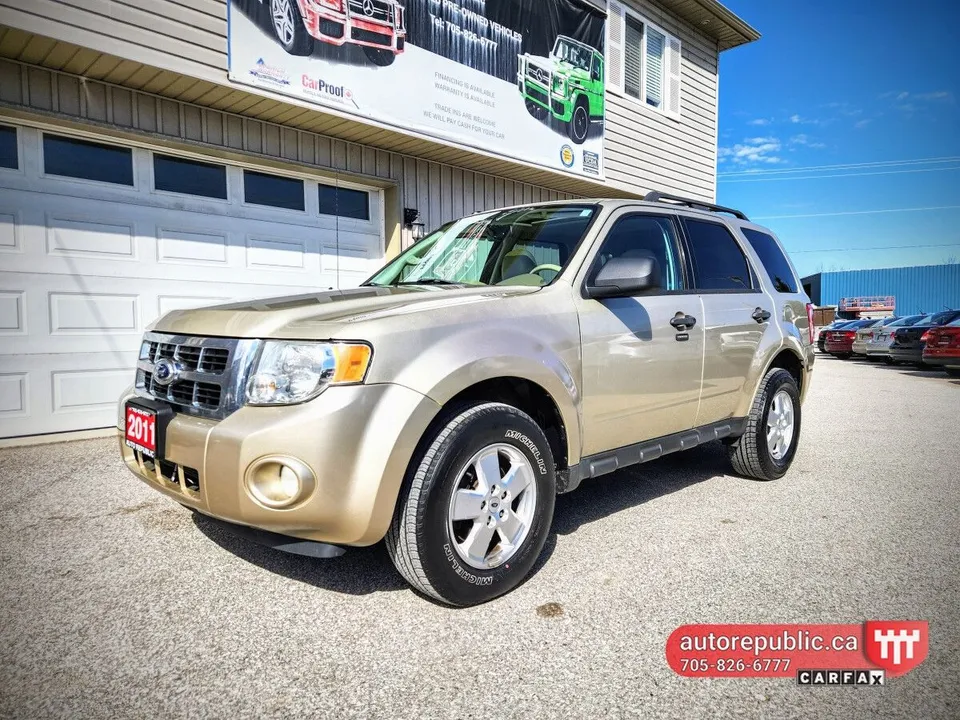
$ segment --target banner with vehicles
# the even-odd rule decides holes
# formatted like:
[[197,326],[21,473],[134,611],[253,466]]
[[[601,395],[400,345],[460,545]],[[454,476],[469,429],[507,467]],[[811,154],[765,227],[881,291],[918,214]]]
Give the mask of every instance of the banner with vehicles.
[[467,147],[584,176],[603,178],[604,86],[604,14],[577,0],[229,0],[229,78],[235,82],[260,87]]

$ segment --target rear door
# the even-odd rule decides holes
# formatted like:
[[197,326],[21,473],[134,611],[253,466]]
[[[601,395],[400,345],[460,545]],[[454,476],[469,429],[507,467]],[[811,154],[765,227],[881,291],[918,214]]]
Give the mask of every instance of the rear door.
[[738,404],[765,332],[779,333],[773,314],[775,310],[770,297],[762,291],[756,276],[739,241],[723,222],[685,216],[682,220],[688,253],[688,268],[703,304],[704,360],[702,389],[696,425],[704,425],[732,417]]

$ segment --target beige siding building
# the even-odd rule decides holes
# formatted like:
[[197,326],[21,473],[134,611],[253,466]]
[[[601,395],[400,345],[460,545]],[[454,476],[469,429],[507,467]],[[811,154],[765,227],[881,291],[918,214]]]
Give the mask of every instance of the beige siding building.
[[[718,74],[719,52],[758,39],[758,33],[714,0],[563,0],[569,5],[581,4],[602,29],[603,46],[591,66],[606,111],[590,117],[602,172],[570,172],[505,149],[495,140],[471,144],[398,121],[292,95],[286,88],[236,82],[229,35],[250,18],[270,18],[290,2],[308,27],[314,0],[165,0],[0,0],[0,438],[114,426],[113,403],[132,376],[141,335],[147,325],[168,310],[226,300],[355,286],[419,235],[464,214],[513,204],[583,197],[638,197],[653,189],[713,201],[716,187]],[[360,38],[379,13],[393,13],[391,23],[412,26],[414,0],[367,0],[371,9],[350,36]],[[483,13],[484,0],[422,0],[423,7],[469,19]],[[558,135],[564,167],[581,146]],[[348,15],[366,5],[358,0],[332,0]],[[510,66],[505,77],[524,86],[525,77]],[[284,81],[300,85],[299,73]]]

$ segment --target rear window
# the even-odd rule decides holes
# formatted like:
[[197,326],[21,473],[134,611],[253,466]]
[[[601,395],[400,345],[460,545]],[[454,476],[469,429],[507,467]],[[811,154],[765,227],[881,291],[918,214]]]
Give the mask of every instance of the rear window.
[[779,293],[797,293],[797,282],[789,263],[776,240],[769,234],[754,229],[742,228],[743,233],[756,252],[774,287]]
[[956,311],[944,311],[933,315],[931,322],[934,325],[943,325],[957,318],[960,314]]

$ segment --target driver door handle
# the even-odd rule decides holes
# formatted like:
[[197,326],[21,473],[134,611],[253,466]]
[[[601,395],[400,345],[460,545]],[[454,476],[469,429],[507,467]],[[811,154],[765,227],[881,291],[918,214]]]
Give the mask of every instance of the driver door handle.
[[757,306],[751,317],[758,323],[762,323],[768,321],[771,316],[771,313]]
[[692,316],[678,312],[677,315],[670,320],[670,324],[675,328],[679,330],[687,330],[693,327],[696,323],[696,318]]

